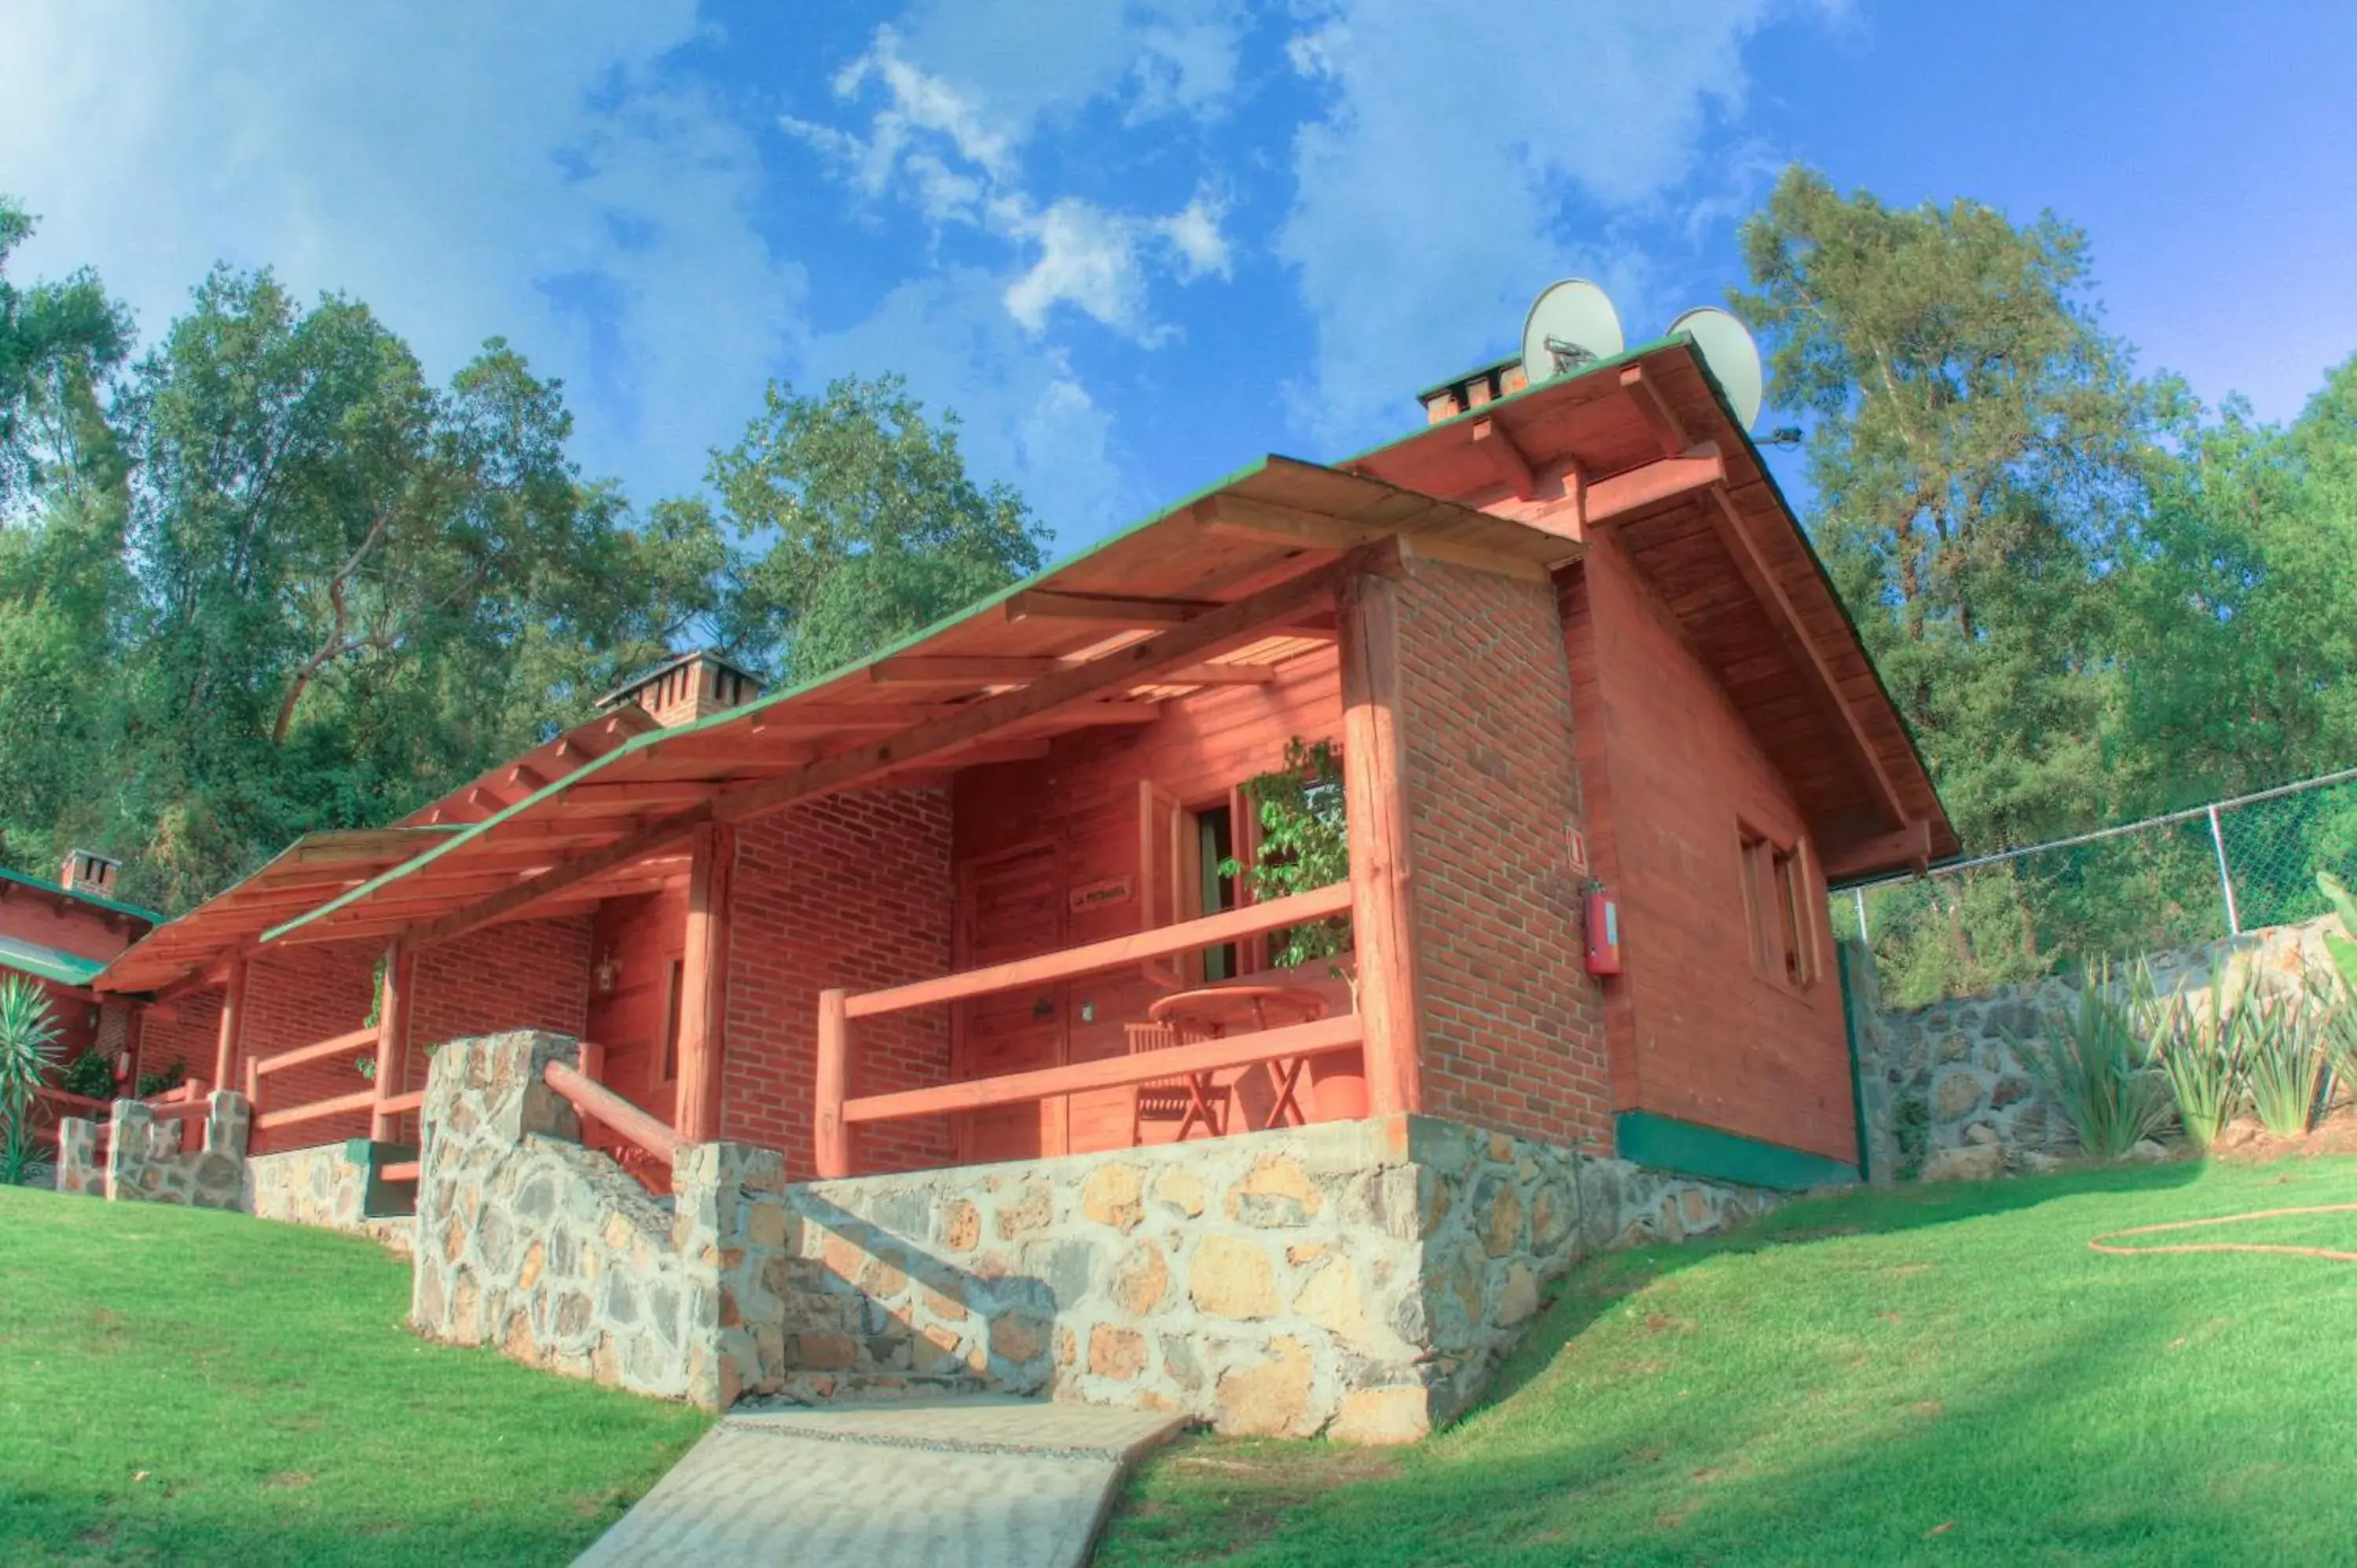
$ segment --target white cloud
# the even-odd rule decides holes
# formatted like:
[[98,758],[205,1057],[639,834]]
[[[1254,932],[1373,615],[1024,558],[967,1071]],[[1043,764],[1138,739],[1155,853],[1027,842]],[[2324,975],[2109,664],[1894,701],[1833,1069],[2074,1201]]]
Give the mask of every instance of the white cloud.
[[952,408],[962,415],[961,443],[971,472],[1013,484],[1068,545],[1092,539],[1139,509],[1115,452],[1111,414],[1085,389],[1066,356],[1024,333],[999,305],[1000,280],[982,268],[952,267],[894,287],[866,319],[846,330],[813,338],[805,361],[814,380],[851,373],[872,375],[879,365],[900,371],[933,414]]
[[[856,192],[870,200],[897,195],[930,224],[969,228],[1007,242],[1020,269],[1002,291],[1003,308],[1030,333],[1045,331],[1058,306],[1069,306],[1143,347],[1172,341],[1176,330],[1153,319],[1148,300],[1149,266],[1163,266],[1183,283],[1230,274],[1229,244],[1222,231],[1225,204],[1200,191],[1177,212],[1157,216],[1122,213],[1075,195],[1043,200],[1023,180],[1018,152],[1049,105],[1033,80],[1013,113],[1001,112],[996,91],[958,82],[912,63],[896,27],[879,27],[868,49],[835,73],[834,90],[847,103],[883,94],[863,134],[797,116],[782,117],[781,126],[819,152]],[[1136,29],[1134,40],[1154,70],[1136,79],[1136,103],[1205,105],[1233,80],[1232,34],[1200,19],[1180,29],[1157,21]],[[1068,90],[1087,96],[1103,88],[1102,71],[1084,69],[1101,50],[1066,50]],[[1223,57],[1214,36],[1229,40]]]
[[[1288,62],[1326,96],[1324,113],[1300,128],[1293,146],[1296,197],[1276,247],[1294,268],[1317,335],[1315,359],[1297,403],[1306,430],[1321,440],[1346,445],[1396,424],[1402,399],[1510,343],[1536,289],[1567,272],[1596,276],[1616,294],[1634,340],[1652,335],[1681,301],[1657,297],[1656,263],[1623,237],[1622,224],[1652,216],[1689,185],[1725,183],[1697,170],[1698,148],[1714,117],[1738,114],[1747,89],[1739,48],[1776,0],[1700,0],[1683,5],[1509,0],[1474,9],[1412,0],[1319,0],[1287,45]],[[1564,231],[1572,199],[1604,217],[1592,231],[1576,238]]]
[[760,177],[753,145],[705,96],[662,69],[665,55],[698,34],[694,0],[602,0],[481,6],[453,0],[402,6],[320,6],[285,0],[189,6],[19,1],[0,64],[0,180],[44,220],[23,263],[36,276],[90,263],[135,309],[152,338],[213,261],[274,268],[298,291],[343,290],[369,303],[441,375],[457,367],[488,334],[504,333],[544,372],[565,376],[582,435],[576,448],[594,471],[620,471],[641,497],[696,481],[707,446],[755,403],[764,376],[798,342],[802,274],[771,255],[749,220]]

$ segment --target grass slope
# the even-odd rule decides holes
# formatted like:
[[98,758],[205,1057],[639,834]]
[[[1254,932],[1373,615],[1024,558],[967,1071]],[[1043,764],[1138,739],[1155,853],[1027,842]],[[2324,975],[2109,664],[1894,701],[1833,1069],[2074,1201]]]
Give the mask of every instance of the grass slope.
[[[2357,1161],[2335,1159],[2254,1167],[2155,1165],[1801,1202],[1720,1242],[1612,1254],[1577,1271],[1507,1370],[1496,1402],[1421,1449],[1385,1455],[1312,1444],[1188,1442],[1166,1452],[1133,1482],[1097,1568],[1213,1561],[1251,1565],[1519,1564],[2077,1564],[2357,1562],[2357,1264],[2260,1254],[2111,1258],[2088,1251],[2089,1236],[2133,1225],[2289,1206],[2357,1202]],[[2156,1241],[2244,1240],[2357,1250],[2357,1213],[2273,1221]]]
[[404,1328],[410,1270],[369,1241],[216,1213],[91,1200],[0,1187],[0,1561],[16,1568],[81,1563],[264,1565],[563,1563],[586,1546],[705,1428],[700,1413],[529,1371],[490,1352],[427,1345]]

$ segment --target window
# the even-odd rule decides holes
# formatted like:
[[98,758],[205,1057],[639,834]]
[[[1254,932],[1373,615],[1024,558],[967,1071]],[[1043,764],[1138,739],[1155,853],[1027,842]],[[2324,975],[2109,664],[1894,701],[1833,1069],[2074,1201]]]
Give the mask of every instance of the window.
[[667,978],[662,1076],[663,1082],[676,1081],[678,1074],[678,1052],[683,996],[683,960],[675,960],[670,964]]
[[1746,909],[1755,969],[1762,975],[1803,989],[1813,984],[1822,975],[1822,957],[1805,840],[1786,847],[1747,825],[1738,825]]
[[[1195,838],[1195,861],[1200,883],[1196,915],[1207,915],[1233,909],[1238,904],[1238,877],[1222,873],[1222,867],[1234,855],[1234,817],[1230,801],[1192,811]],[[1237,946],[1232,943],[1204,950],[1200,957],[1203,981],[1213,982],[1232,979],[1239,973]]]

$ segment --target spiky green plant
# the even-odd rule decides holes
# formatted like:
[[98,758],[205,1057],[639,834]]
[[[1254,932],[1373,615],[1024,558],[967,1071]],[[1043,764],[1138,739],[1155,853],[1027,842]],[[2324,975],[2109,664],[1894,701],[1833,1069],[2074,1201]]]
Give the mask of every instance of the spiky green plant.
[[2149,972],[2141,966],[2122,974],[2106,960],[2084,975],[2075,1008],[2049,1012],[2039,1036],[2029,1039],[2004,1031],[2016,1054],[2072,1122],[2083,1151],[2094,1158],[2115,1159],[2167,1126],[2173,1112],[2166,1080],[2153,1064],[2137,1024],[2140,1016],[2149,1016],[2153,1004]]
[[0,976],[0,1182],[14,1186],[21,1181],[32,1147],[30,1119],[35,1093],[56,1061],[59,1030],[47,990],[22,975]]
[[2178,990],[2152,1011],[2147,1034],[2155,1063],[2169,1087],[2185,1142],[2198,1152],[2207,1152],[2222,1125],[2236,1108],[2242,1091],[2243,1049],[2251,1013],[2235,975],[2218,975],[2204,994]]
[[2312,977],[2303,988],[2254,1000],[2249,1005],[2253,1017],[2245,1035],[2243,1062],[2244,1081],[2255,1114],[2267,1133],[2294,1138],[2308,1133],[2320,1102],[2330,1055],[2330,1036],[2336,1007],[2335,999]]

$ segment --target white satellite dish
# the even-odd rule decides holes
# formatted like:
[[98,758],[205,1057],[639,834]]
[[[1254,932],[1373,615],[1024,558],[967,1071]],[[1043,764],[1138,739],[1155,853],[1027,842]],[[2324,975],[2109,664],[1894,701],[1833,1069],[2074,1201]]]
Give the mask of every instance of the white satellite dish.
[[1705,363],[1726,397],[1743,430],[1749,431],[1756,422],[1763,403],[1764,380],[1761,356],[1750,333],[1734,315],[1716,306],[1699,306],[1684,312],[1671,323],[1668,331],[1673,336],[1683,333],[1691,337]]
[[1609,296],[1597,284],[1582,279],[1566,279],[1549,285],[1535,300],[1525,320],[1522,361],[1527,381],[1533,385],[1620,353],[1625,344],[1620,317]]

